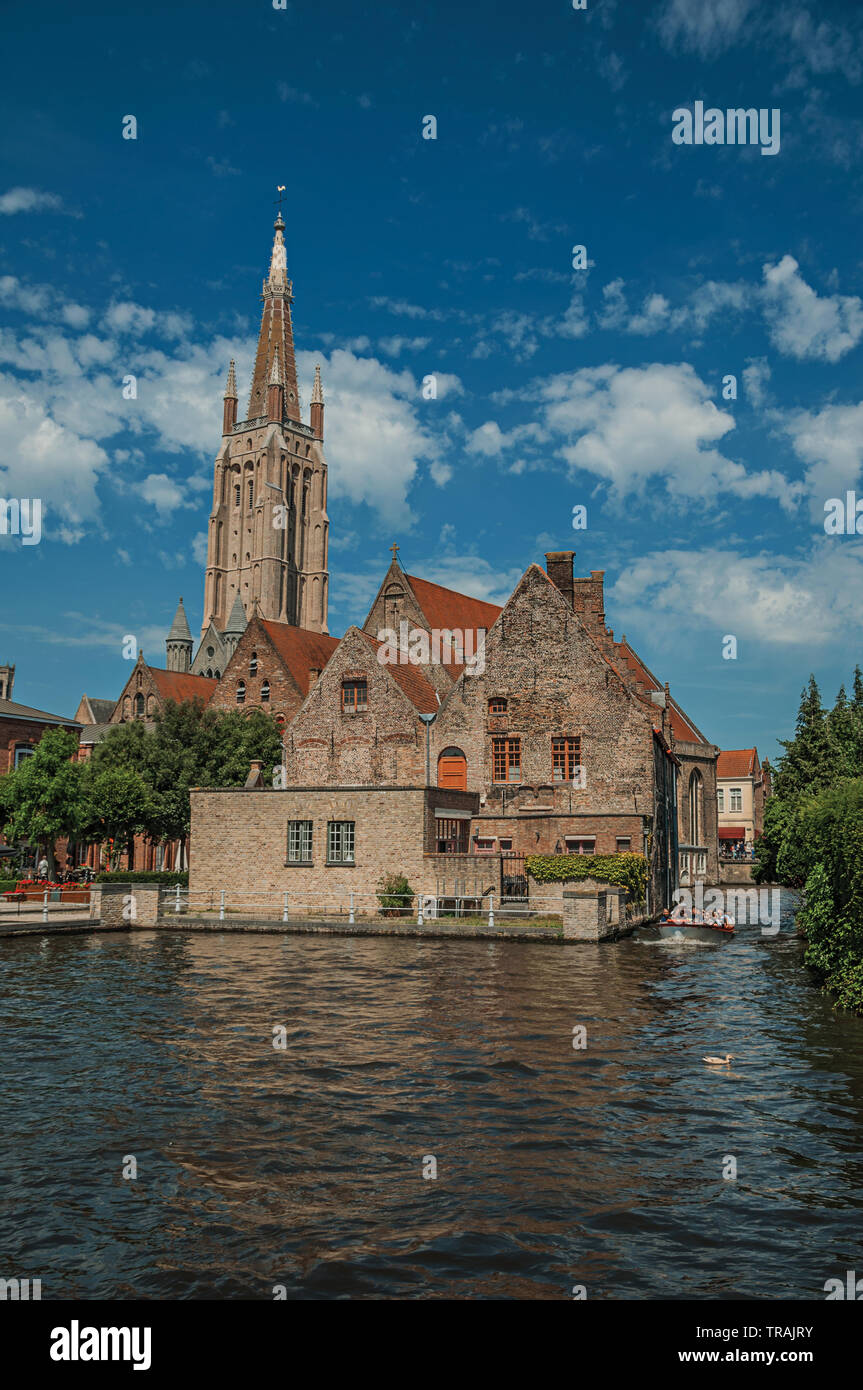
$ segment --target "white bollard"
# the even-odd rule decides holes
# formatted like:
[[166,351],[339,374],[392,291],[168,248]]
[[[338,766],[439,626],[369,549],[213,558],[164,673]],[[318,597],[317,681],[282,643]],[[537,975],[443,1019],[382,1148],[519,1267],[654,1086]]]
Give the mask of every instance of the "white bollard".
[[489,928],[493,929],[495,924],[494,921],[494,911],[493,902],[494,896],[493,889],[489,896],[488,923]]
[[43,895],[42,921],[47,923],[48,917],[48,902],[49,894],[47,889],[45,889]]
[[175,897],[174,910],[175,914],[179,914],[180,910],[180,895],[181,891],[179,883],[175,886]]
[[418,905],[417,910],[417,925],[420,926],[424,925],[424,920],[422,906],[423,899],[421,893],[417,895],[417,901]]
[[282,923],[288,923],[288,894],[286,891],[283,896],[283,902]]
[[354,894],[352,890],[350,893],[349,916],[349,924],[354,924],[355,920],[354,905]]
[[225,890],[220,890],[220,899],[219,920],[224,920],[225,916]]

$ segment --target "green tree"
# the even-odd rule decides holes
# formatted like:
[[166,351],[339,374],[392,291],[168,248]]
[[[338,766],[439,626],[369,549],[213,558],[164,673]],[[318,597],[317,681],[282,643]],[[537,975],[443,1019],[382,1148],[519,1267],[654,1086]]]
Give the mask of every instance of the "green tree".
[[814,675],[810,675],[809,683],[802,693],[797,717],[795,735],[791,741],[779,740],[786,753],[779,760],[774,789],[777,796],[787,798],[799,792],[816,789],[829,783],[835,773],[834,751],[831,743],[827,719]]
[[77,753],[78,741],[75,735],[58,727],[47,731],[38,743],[32,756],[24,760],[17,769],[0,778],[0,805],[5,836],[11,840],[24,840],[33,848],[44,851],[49,864],[49,877],[54,878],[56,873],[54,847],[56,839],[76,837],[80,831],[84,814],[82,787],[82,765],[69,760]]
[[116,868],[123,850],[128,852],[130,866],[133,862],[135,833],[148,832],[152,814],[151,791],[142,775],[134,768],[101,764],[91,760],[84,768],[83,789],[84,797],[83,838],[93,842],[111,841],[110,869]]

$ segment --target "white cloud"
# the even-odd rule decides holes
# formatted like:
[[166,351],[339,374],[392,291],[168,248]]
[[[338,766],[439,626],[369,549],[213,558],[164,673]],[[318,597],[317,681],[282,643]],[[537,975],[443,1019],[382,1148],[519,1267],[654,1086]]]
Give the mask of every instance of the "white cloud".
[[642,620],[646,611],[669,621],[681,632],[700,632],[713,625],[717,634],[733,633],[740,639],[776,647],[823,645],[837,638],[857,637],[863,624],[859,595],[863,587],[863,555],[826,537],[819,539],[805,559],[763,553],[749,556],[724,545],[718,549],[665,549],[645,555],[626,568],[611,588],[609,605],[625,625]]
[[429,337],[416,337],[410,338],[396,335],[378,339],[378,348],[389,356],[397,357],[404,351],[420,351],[427,347],[430,341]]
[[733,44],[740,33],[752,7],[752,0],[687,0],[667,0],[658,18],[659,33],[666,46],[671,50],[680,49],[685,52],[695,52],[705,58],[717,56]]
[[31,188],[18,186],[11,189],[0,196],[0,215],[12,215],[22,212],[40,211],[45,209],[58,210],[62,208],[62,199],[57,195]]
[[771,376],[771,369],[765,357],[749,359],[742,373],[745,391],[748,398],[756,408],[760,408],[766,404],[768,399],[768,386]]
[[48,537],[55,535],[69,542],[79,539],[83,528],[92,525],[99,511],[96,487],[100,473],[108,467],[108,456],[96,442],[59,424],[46,413],[45,403],[37,398],[26,385],[7,375],[0,374],[0,496],[41,498],[43,506],[43,533]]
[[783,421],[777,412],[775,417],[790,438],[796,454],[807,465],[806,482],[811,494],[813,519],[824,520],[823,504],[829,498],[844,497],[845,490],[856,488],[863,471],[863,403],[855,405],[829,405],[816,412],[798,411]]
[[187,499],[180,485],[165,473],[148,474],[142,481],[133,484],[133,488],[145,501],[156,509],[160,521],[167,521],[176,510],[184,507],[195,506],[194,502]]
[[782,352],[797,358],[819,358],[834,363],[858,343],[863,335],[863,302],[856,296],[833,295],[821,297],[800,277],[797,260],[786,254],[777,265],[765,264],[762,300],[772,342]]
[[[388,524],[409,525],[413,519],[407,499],[420,463],[439,460],[444,441],[438,433],[432,434],[421,421],[417,410],[428,406],[421,398],[415,377],[408,371],[398,372],[374,358],[359,357],[343,349],[335,349],[322,369],[326,406],[326,440],[330,493],[372,506]],[[311,381],[317,355],[303,351],[297,355],[301,374]]]
[[719,410],[711,398],[712,392],[689,364],[653,364],[644,367],[622,369],[612,364],[566,373],[535,383],[535,394],[546,401],[542,417],[548,430],[562,441],[558,451],[573,469],[582,469],[609,483],[617,499],[643,495],[649,483],[665,483],[675,497],[711,503],[724,493],[746,498],[759,496],[775,498],[784,509],[793,509],[803,488],[774,470],[750,473],[740,464],[725,456],[717,446],[736,427],[732,414]]

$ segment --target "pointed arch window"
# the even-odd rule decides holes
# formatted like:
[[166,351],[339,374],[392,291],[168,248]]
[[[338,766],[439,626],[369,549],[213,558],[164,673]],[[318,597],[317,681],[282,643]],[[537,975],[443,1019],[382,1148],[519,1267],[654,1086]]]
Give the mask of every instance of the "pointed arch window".
[[143,694],[139,692],[135,695],[134,706],[135,718],[143,717],[145,713],[145,699]]

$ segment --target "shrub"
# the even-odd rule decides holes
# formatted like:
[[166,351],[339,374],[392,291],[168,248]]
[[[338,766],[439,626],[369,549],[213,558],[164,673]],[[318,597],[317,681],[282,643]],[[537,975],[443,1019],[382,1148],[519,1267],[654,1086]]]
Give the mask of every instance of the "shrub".
[[526,873],[537,883],[579,880],[592,877],[600,881],[624,886],[627,890],[627,897],[633,903],[642,904],[645,900],[648,871],[647,858],[642,854],[630,852],[605,855],[532,855],[525,858]]
[[15,888],[17,880],[13,878],[14,879],[0,879],[0,893],[11,891]]
[[382,916],[389,916],[410,915],[415,894],[406,877],[396,873],[390,873],[381,877],[377,886],[377,894]]
[[173,886],[177,884],[188,886],[189,871],[103,871],[96,876],[96,882],[146,882],[161,883],[167,886]]

